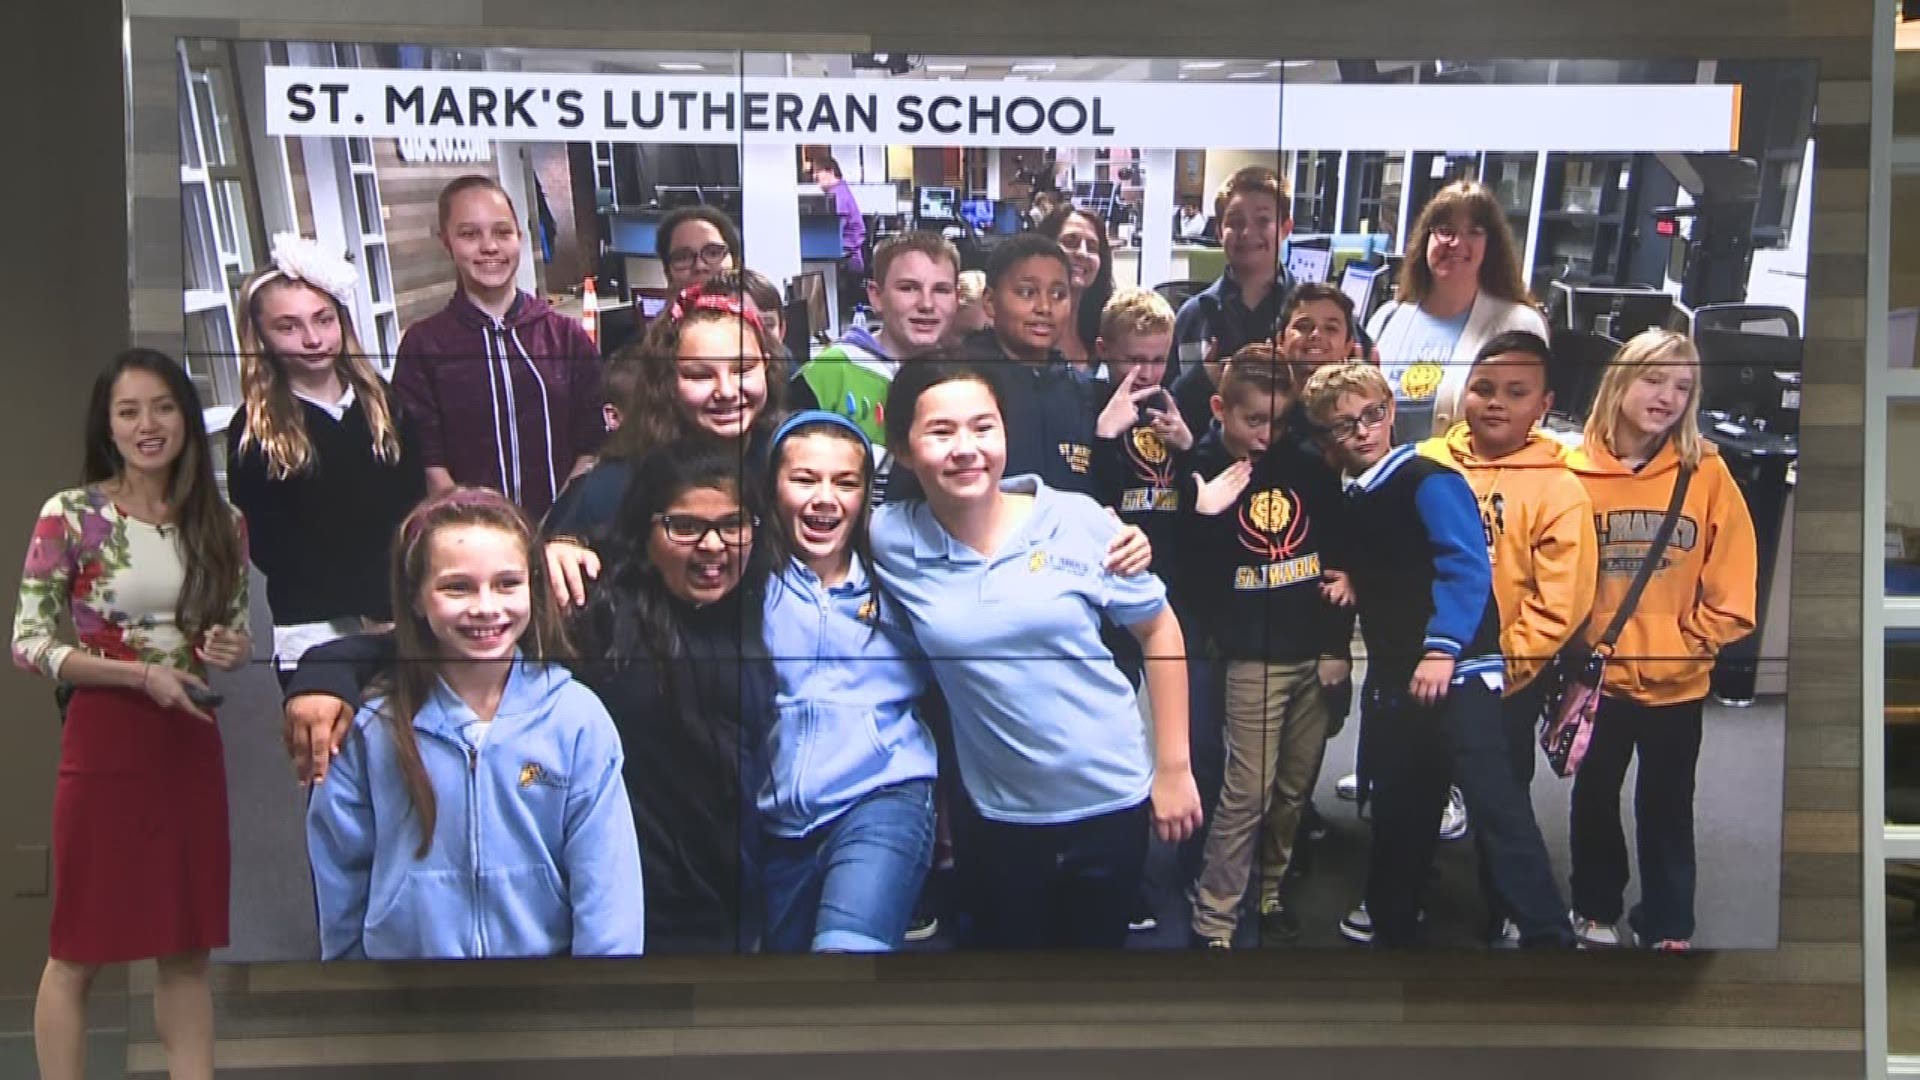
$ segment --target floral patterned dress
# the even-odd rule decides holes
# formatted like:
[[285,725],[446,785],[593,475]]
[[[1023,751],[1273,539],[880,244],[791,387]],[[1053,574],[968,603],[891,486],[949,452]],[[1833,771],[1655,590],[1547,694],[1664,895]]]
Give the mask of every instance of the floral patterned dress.
[[[189,714],[161,708],[141,691],[85,687],[76,691],[66,713],[54,810],[54,908],[50,955],[67,961],[101,964],[216,948],[227,942],[229,855],[224,757],[218,728]],[[11,646],[17,666],[54,678],[75,650],[110,659],[147,662],[205,675],[173,613],[186,573],[176,530],[129,518],[96,488],[76,488],[52,496],[42,509],[25,559]],[[244,559],[225,626],[248,630],[247,578]],[[77,645],[60,638],[61,618],[71,624]]]

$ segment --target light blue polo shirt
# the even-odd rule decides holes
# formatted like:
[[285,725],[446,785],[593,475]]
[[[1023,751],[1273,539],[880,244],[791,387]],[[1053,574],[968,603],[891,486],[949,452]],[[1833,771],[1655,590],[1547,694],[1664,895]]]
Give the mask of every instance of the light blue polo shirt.
[[1057,491],[1029,475],[1002,480],[1002,491],[1033,495],[1032,512],[1019,530],[989,559],[947,535],[923,500],[885,504],[874,511],[872,534],[877,574],[904,609],[949,704],[962,779],[978,811],[989,820],[1018,824],[1060,824],[1132,807],[1149,796],[1153,764],[1133,690],[1101,640],[1101,613],[1127,627],[1153,617],[1166,604],[1164,584],[1150,573],[1123,579],[1105,571],[1106,547],[1122,526],[1087,496]]

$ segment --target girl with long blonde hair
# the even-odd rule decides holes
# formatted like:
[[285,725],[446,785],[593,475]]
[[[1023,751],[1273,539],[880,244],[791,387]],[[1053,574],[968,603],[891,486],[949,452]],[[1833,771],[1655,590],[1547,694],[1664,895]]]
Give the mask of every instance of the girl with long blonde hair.
[[308,647],[392,618],[383,568],[395,528],[425,492],[424,468],[409,447],[408,433],[397,403],[361,348],[346,309],[356,277],[350,265],[304,238],[283,234],[274,238],[273,265],[249,278],[242,288],[243,314],[241,329],[243,403],[228,427],[228,482],[230,497],[248,519],[253,561],[267,578],[277,666],[285,672]]
[[[1704,706],[1717,653],[1755,628],[1757,575],[1755,534],[1748,508],[1723,458],[1698,427],[1700,359],[1685,335],[1654,328],[1632,338],[1616,353],[1601,380],[1580,447],[1568,461],[1591,497],[1599,545],[1599,577],[1585,638],[1591,646],[1613,622],[1680,483],[1687,485],[1669,541],[1624,627],[1607,665],[1589,747],[1573,784],[1571,815],[1571,887],[1576,936],[1588,947],[1639,942],[1662,951],[1686,950],[1694,934],[1695,844],[1693,802]],[[1637,754],[1639,761],[1634,797],[1642,900],[1626,917],[1632,933],[1620,931],[1629,865],[1618,805],[1626,771]]]

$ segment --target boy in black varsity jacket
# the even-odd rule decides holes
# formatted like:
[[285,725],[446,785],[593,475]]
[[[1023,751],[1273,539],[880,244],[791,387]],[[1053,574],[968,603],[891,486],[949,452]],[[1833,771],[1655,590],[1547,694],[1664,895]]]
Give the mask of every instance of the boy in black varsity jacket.
[[1296,396],[1289,365],[1271,345],[1251,344],[1236,352],[1223,371],[1212,406],[1217,422],[1195,451],[1195,484],[1182,556],[1193,579],[1192,606],[1214,653],[1225,665],[1225,778],[1210,822],[1191,924],[1193,941],[1215,948],[1230,945],[1258,846],[1260,932],[1263,944],[1296,940],[1301,928],[1281,896],[1302,812],[1318,776],[1331,717],[1326,689],[1347,679],[1351,622],[1322,596],[1322,580],[1340,547],[1342,499],[1336,477],[1319,457],[1302,453],[1285,434],[1285,420]]
[[1461,474],[1407,446],[1392,446],[1393,396],[1379,369],[1358,363],[1320,369],[1309,381],[1304,393],[1310,414],[1346,475],[1345,565],[1367,649],[1368,672],[1363,694],[1360,764],[1361,798],[1373,800],[1373,837],[1365,903],[1375,945],[1391,947],[1416,943],[1423,889],[1430,875],[1450,773],[1463,792],[1496,891],[1518,927],[1524,947],[1572,947],[1572,931],[1525,788],[1510,770],[1498,707],[1505,676],[1491,569],[1476,499]]

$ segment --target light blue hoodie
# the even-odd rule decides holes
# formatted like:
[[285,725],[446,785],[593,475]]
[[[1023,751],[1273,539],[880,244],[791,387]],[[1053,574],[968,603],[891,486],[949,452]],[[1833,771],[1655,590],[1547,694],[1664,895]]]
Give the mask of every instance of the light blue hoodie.
[[317,899],[322,960],[638,955],[644,947],[644,894],[636,828],[622,775],[623,753],[618,733],[600,700],[562,667],[520,659],[514,664],[490,729],[442,681],[412,723],[419,751],[436,796],[437,820],[427,856],[416,858],[421,833],[399,766],[397,746],[376,698],[360,710],[325,783],[315,787],[307,812],[307,837]]
[[938,762],[934,738],[917,716],[917,702],[932,686],[931,670],[899,613],[881,614],[866,570],[856,556],[846,580],[832,588],[796,559],[769,585],[765,609],[765,637],[777,674],[776,715],[767,737],[768,774],[755,799],[767,830],[780,836],[802,837],[847,811],[862,798],[881,788],[936,776]]

